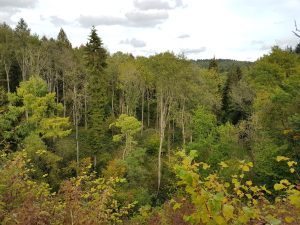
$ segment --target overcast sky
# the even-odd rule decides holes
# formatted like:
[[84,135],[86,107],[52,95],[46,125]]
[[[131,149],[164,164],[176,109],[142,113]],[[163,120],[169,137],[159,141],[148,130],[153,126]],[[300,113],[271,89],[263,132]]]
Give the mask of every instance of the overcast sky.
[[50,37],[56,37],[61,26],[65,30],[74,47],[86,43],[92,25],[96,26],[98,33],[109,52],[113,53],[117,51],[129,52],[135,55],[150,55],[164,51],[172,51],[177,54],[183,53],[189,58],[228,58],[242,60],[254,60],[270,51],[271,46],[278,45],[284,48],[288,45],[293,47],[300,41],[291,33],[294,28],[294,20],[298,21],[300,27],[300,0],[83,0],[0,0],[0,21],[5,22],[14,27],[21,17],[27,22],[33,33]]

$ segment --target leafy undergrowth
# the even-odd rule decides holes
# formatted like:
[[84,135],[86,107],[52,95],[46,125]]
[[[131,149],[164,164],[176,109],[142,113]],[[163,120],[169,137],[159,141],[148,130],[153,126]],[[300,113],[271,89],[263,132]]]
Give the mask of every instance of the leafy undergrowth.
[[[177,154],[181,160],[174,167],[176,174],[179,179],[178,185],[182,186],[189,197],[191,202],[195,209],[193,213],[184,216],[184,220],[194,224],[216,224],[220,225],[235,224],[270,224],[274,225],[279,224],[300,224],[300,192],[295,185],[286,179],[282,180],[278,183],[274,184],[274,191],[269,190],[264,186],[254,184],[251,180],[247,179],[247,175],[253,166],[253,162],[238,161],[238,172],[230,177],[230,179],[220,176],[218,172],[213,172],[206,176],[202,176],[201,170],[206,170],[211,167],[207,164],[202,162],[198,163],[194,162],[196,155],[196,151],[191,151],[189,155],[182,151]],[[288,157],[278,156],[277,161],[286,161],[291,173],[296,173],[295,168],[298,162],[290,161]],[[222,161],[220,164],[221,170],[225,170],[231,166]],[[175,209],[180,207],[179,203],[174,203]],[[274,201],[270,200],[276,196]]]
[[[238,172],[228,177],[222,176],[223,172],[233,166],[221,161],[219,172],[208,172],[210,165],[202,162],[198,163],[194,161],[197,152],[192,151],[187,155],[183,150],[178,153],[179,158],[178,162],[174,167],[175,172],[179,180],[178,185],[183,188],[179,190],[179,196],[164,204],[162,208],[143,215],[149,219],[143,221],[139,219],[139,223],[132,224],[175,224],[222,225],[233,225],[252,224],[263,225],[267,224],[272,225],[285,224],[300,225],[300,194],[299,187],[286,179],[274,184],[273,190],[268,190],[265,185],[255,185],[248,177],[250,171],[253,166],[253,162],[238,161]],[[278,156],[276,160],[280,163],[286,163],[291,173],[298,175],[295,169],[297,162],[291,161],[286,157]]]

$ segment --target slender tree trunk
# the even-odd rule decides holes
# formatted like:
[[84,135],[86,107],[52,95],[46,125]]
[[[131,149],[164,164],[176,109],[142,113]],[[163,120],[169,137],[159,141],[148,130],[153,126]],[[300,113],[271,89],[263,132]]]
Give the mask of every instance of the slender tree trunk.
[[65,81],[64,74],[62,75],[63,81],[63,85],[62,83],[63,87],[62,91],[63,93],[62,92],[63,95],[63,116],[66,117],[66,103],[65,88]]
[[161,183],[161,179],[162,163],[161,159],[163,143],[164,139],[165,131],[166,107],[164,103],[164,99],[162,94],[161,93],[160,100],[160,126],[159,124],[160,130],[160,142],[158,156],[158,180],[157,193],[158,195]]
[[150,92],[148,89],[147,94],[147,126],[149,129],[150,125]]
[[79,169],[79,148],[78,131],[78,122],[77,105],[77,92],[75,84],[74,86],[74,104],[73,102],[74,106],[75,123],[75,131],[76,147],[76,155],[77,171],[77,175],[78,177]]
[[57,105],[59,102],[59,83],[57,79],[56,81],[56,95]]
[[96,170],[97,162],[97,157],[98,156],[94,155],[94,170]]
[[173,120],[172,125],[172,141],[174,144],[175,140],[175,120]]
[[25,59],[23,55],[22,60],[22,64],[21,69],[22,67],[21,71],[22,69],[22,78],[24,82],[26,79],[26,72]]
[[9,76],[11,65],[5,64],[4,68],[5,66],[5,70],[7,83],[7,92],[10,93],[10,77]]
[[71,208],[70,210],[71,224],[72,225],[74,225],[74,221],[73,212]]
[[123,155],[122,158],[124,161],[126,153],[126,152],[128,148],[128,134],[126,134],[125,137],[125,147],[123,151]]
[[114,88],[114,84],[112,84],[112,89],[111,104],[111,108],[113,119],[115,115],[114,108],[114,91],[115,93]]
[[185,142],[186,144],[185,139],[185,123],[184,118],[185,104],[185,100],[183,100],[181,115],[182,129],[182,142],[184,148],[185,146]]
[[87,118],[87,95],[86,90],[86,86],[85,84],[84,91],[84,119],[85,129],[86,131],[88,127]]
[[142,94],[142,104],[141,108],[142,106],[141,113],[141,134],[143,134],[144,124],[144,98],[145,92],[143,87]]
[[160,120],[159,115],[159,105],[157,102],[156,116],[156,124],[155,122],[156,126],[155,124],[157,131],[159,128],[159,118]]
[[124,91],[122,91],[122,93],[120,95],[119,106],[120,110],[120,114],[124,114],[125,110],[124,99]]
[[170,163],[171,159],[171,124],[169,120],[168,125],[168,160]]

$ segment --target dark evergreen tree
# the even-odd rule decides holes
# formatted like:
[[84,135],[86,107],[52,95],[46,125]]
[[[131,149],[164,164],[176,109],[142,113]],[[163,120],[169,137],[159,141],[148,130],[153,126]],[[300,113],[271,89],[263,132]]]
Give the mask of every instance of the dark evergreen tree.
[[88,111],[89,115],[88,122],[89,131],[90,143],[93,149],[94,161],[94,166],[96,166],[96,156],[101,150],[105,148],[105,134],[107,127],[105,123],[106,115],[106,108],[108,104],[108,95],[107,97],[108,82],[105,76],[104,69],[106,66],[107,51],[103,48],[103,44],[97,33],[95,27],[92,27],[88,42],[85,47],[85,61],[87,69],[88,95]]
[[64,28],[61,28],[58,34],[57,39],[57,40],[59,44],[69,48],[72,48],[72,46],[64,30],[62,29]]
[[227,79],[224,87],[222,103],[222,110],[223,114],[222,118],[223,122],[225,122],[229,121],[235,124],[243,117],[242,112],[236,110],[231,106],[230,93],[231,90],[234,85],[238,85],[238,83],[242,78],[242,72],[239,66],[232,66],[232,69],[229,71]]
[[208,69],[210,70],[214,69],[214,70],[218,71],[218,64],[216,58],[215,57],[209,62],[209,66]]
[[16,32],[19,33],[25,34],[28,35],[30,34],[30,30],[28,26],[28,25],[23,18],[21,18],[18,23],[15,29]]
[[295,53],[300,54],[300,43],[298,43],[295,49]]

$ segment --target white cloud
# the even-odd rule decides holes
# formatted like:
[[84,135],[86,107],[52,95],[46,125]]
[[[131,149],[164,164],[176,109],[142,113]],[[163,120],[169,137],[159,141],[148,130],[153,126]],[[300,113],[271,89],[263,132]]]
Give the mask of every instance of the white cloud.
[[192,48],[184,49],[183,49],[180,51],[187,55],[194,54],[196,54],[204,52],[207,50],[206,47],[202,46],[204,47],[196,48],[190,49]]
[[34,7],[38,2],[38,0],[0,0],[0,22],[5,22],[9,24],[12,24],[13,22],[11,19],[11,17],[19,12],[23,9],[34,8]]
[[39,0],[1,0],[0,3],[0,7],[1,9],[6,8],[31,8],[35,6],[38,1]]
[[121,44],[127,44],[132,46],[136,48],[141,48],[146,46],[146,43],[144,41],[133,38],[131,39],[122,40],[120,43]]
[[164,21],[168,19],[168,13],[165,11],[151,12],[147,12],[133,11],[125,14],[125,17],[105,16],[85,16],[81,15],[78,20],[81,26],[85,27],[89,27],[93,25],[97,26],[100,25],[118,25],[130,27],[153,27],[164,22]]
[[78,21],[82,27],[90,27],[93,25],[97,26],[102,25],[125,25],[127,24],[127,20],[125,18],[110,16],[97,16],[99,17],[93,16],[88,16],[80,15]]
[[69,23],[65,20],[57,16],[51,16],[50,19],[51,23],[52,23],[56,26],[60,27]]
[[176,38],[180,39],[183,39],[190,38],[190,35],[188,34],[183,34],[181,35],[180,35]]
[[[179,54],[184,49],[189,58],[212,58],[215,54],[217,58],[249,59],[253,60],[269,52],[270,47],[277,44],[281,46],[292,45],[300,41],[293,33],[295,19],[300,25],[300,0],[287,0],[283,1],[275,0],[255,0],[251,1],[239,0],[152,0],[114,0],[106,1],[86,0],[68,1],[70,0],[0,0],[0,20],[15,24],[23,17],[33,32],[41,36],[56,37],[59,30],[58,27],[63,26],[74,47],[86,43],[92,25],[97,26],[99,35],[110,52],[122,51],[132,53],[136,55],[147,55],[164,51],[172,51]],[[128,37],[133,37],[144,42],[146,46],[138,48],[132,46],[135,44],[121,44],[120,40],[126,41]]]
[[167,10],[174,9],[179,7],[183,7],[183,3],[182,0],[164,1],[166,0],[134,0],[134,2],[133,2],[135,7],[140,10],[154,10],[152,9],[159,10]]
[[148,12],[133,11],[133,12],[126,13],[126,15],[125,15],[128,20],[128,24],[129,26],[140,27],[153,27],[164,22],[164,21],[168,19],[169,16],[167,12],[166,11]]

